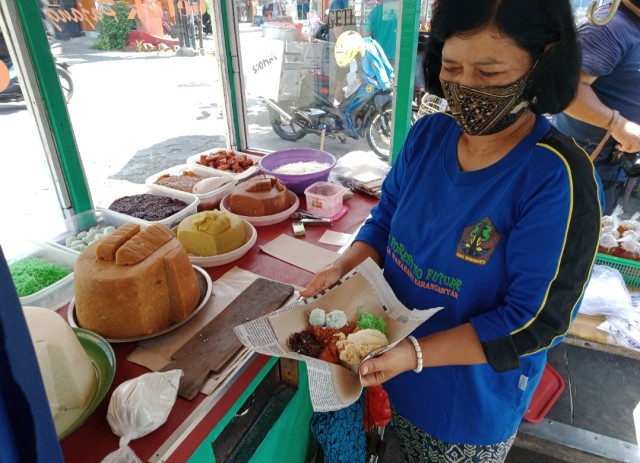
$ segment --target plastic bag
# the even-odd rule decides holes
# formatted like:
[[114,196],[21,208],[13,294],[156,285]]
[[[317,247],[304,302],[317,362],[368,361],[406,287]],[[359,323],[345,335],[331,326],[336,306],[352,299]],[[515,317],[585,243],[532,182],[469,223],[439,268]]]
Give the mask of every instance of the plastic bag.
[[354,190],[359,190],[376,197],[380,198],[381,185],[383,180],[386,176],[390,169],[388,162],[383,161],[377,157],[373,152],[353,151],[340,158],[330,173],[329,180],[341,184],[347,188]]
[[388,425],[392,416],[388,394],[381,385],[367,388],[365,395],[364,426],[365,430]]
[[610,316],[627,320],[630,313],[633,308],[630,296],[626,285],[619,270],[605,265],[594,265],[592,272],[591,278],[587,286],[579,312],[585,315],[589,315],[596,316],[601,315]]
[[114,391],[111,397],[107,414],[107,420],[114,434],[120,436],[119,449],[109,454],[103,459],[101,463],[137,463],[141,461],[127,444],[132,440],[147,435],[165,423],[176,400],[180,378],[183,374],[182,370],[172,370],[167,372],[157,373],[148,373],[127,381],[118,386]]

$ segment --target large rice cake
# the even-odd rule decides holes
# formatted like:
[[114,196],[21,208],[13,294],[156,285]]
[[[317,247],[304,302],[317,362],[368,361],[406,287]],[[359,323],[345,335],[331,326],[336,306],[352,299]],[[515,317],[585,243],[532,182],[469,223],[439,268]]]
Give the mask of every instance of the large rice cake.
[[65,320],[56,313],[48,309],[37,307],[23,307],[24,314],[34,347],[47,398],[57,434],[62,434],[83,412],[88,403],[95,393],[97,385],[97,376],[90,359],[80,343],[72,329]]
[[168,228],[160,224],[155,224],[141,230],[139,225],[124,224],[112,234],[82,251],[75,264],[75,310],[79,325],[108,338],[123,339],[154,334],[185,318],[196,308],[200,295],[200,290],[196,275],[184,248]]

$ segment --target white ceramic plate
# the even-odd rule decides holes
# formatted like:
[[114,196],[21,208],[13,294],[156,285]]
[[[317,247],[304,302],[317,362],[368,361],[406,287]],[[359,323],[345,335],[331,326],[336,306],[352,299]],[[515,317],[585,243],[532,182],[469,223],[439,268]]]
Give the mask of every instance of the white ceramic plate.
[[[266,226],[276,224],[288,219],[290,215],[298,209],[299,205],[299,197],[289,190],[290,197],[293,202],[291,207],[286,210],[276,214],[265,216],[252,217],[235,214],[255,226]],[[222,200],[220,204],[221,210],[228,212],[233,212],[229,210],[229,205],[230,195],[226,195]]]
[[253,246],[257,239],[257,233],[253,225],[244,219],[243,223],[247,240],[241,247],[230,252],[221,255],[202,257],[204,256],[188,255],[191,263],[201,267],[211,267],[224,265],[234,261],[245,255]]
[[[212,294],[212,282],[210,277],[206,271],[197,266],[193,265],[198,281],[201,295],[198,305],[194,311],[184,319],[156,333],[148,335],[130,338],[105,338],[108,342],[113,343],[134,342],[156,337],[171,331],[186,323],[202,310]],[[67,315],[67,320],[70,325],[75,328],[82,328],[79,324],[75,312],[75,298],[69,303]]]

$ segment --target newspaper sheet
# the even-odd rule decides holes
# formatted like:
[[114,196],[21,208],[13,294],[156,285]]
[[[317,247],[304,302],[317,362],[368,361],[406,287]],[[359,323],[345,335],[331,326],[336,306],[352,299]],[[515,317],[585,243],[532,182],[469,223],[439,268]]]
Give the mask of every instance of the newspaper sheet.
[[287,340],[291,334],[302,331],[308,327],[309,313],[315,308],[321,308],[328,312],[335,309],[346,311],[348,320],[356,320],[358,311],[365,310],[377,316],[384,317],[387,324],[389,346],[373,352],[367,357],[379,355],[397,344],[438,311],[442,307],[425,310],[409,309],[401,304],[385,280],[381,270],[372,260],[368,259],[330,288],[314,297],[300,300],[285,306],[272,313],[241,325],[235,328],[236,335],[246,347],[267,355],[289,358],[303,361],[307,364],[311,400],[314,411],[323,412],[336,410],[347,407],[356,401],[362,392],[362,388],[358,374],[346,367],[297,354],[288,347]]

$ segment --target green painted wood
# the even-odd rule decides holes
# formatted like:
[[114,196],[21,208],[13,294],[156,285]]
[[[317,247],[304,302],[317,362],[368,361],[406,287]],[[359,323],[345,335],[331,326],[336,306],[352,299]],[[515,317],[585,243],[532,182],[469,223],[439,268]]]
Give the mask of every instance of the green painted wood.
[[76,144],[64,97],[59,83],[47,36],[43,25],[37,0],[16,1],[16,7],[26,43],[33,62],[33,66],[45,109],[49,119],[49,127],[57,147],[57,152],[51,155],[57,155],[68,191],[72,207],[75,213],[83,212],[92,208],[91,198]]
[[[303,362],[298,362],[298,390],[272,429],[258,448],[249,463],[277,462],[282,463],[298,463],[305,460],[309,444],[311,440],[310,427],[312,412],[308,384],[308,376],[306,366]],[[189,459],[187,463],[215,463],[211,447],[211,442],[218,438],[235,415],[249,397],[255,390],[266,375],[275,365],[278,359],[273,357],[265,365],[260,372],[216,426],[200,445]]]
[[211,442],[218,438],[223,431],[225,427],[234,417],[238,411],[257,387],[266,375],[277,362],[278,358],[272,357],[267,362],[234,404],[199,446],[187,462],[192,463],[208,463],[215,462],[211,446]]
[[280,418],[255,452],[249,463],[277,462],[282,463],[304,463],[311,439],[310,424],[313,411],[311,406],[306,365],[302,362],[298,362],[299,368],[298,390],[287,406]]
[[229,17],[230,13],[229,8],[233,8],[234,1],[220,1],[221,14],[223,19],[224,51],[226,55],[226,66],[227,78],[229,82],[231,108],[227,108],[232,113],[233,119],[235,138],[235,146],[241,146],[240,133],[240,125],[238,114],[238,112],[244,109],[238,106],[237,91],[242,91],[245,89],[237,89],[235,81],[232,54],[231,56],[230,37],[230,21]]
[[398,27],[398,45],[396,64],[396,77],[395,100],[393,110],[393,133],[391,151],[391,162],[394,163],[411,126],[412,106],[418,38],[420,13],[420,0],[401,0],[401,12]]

